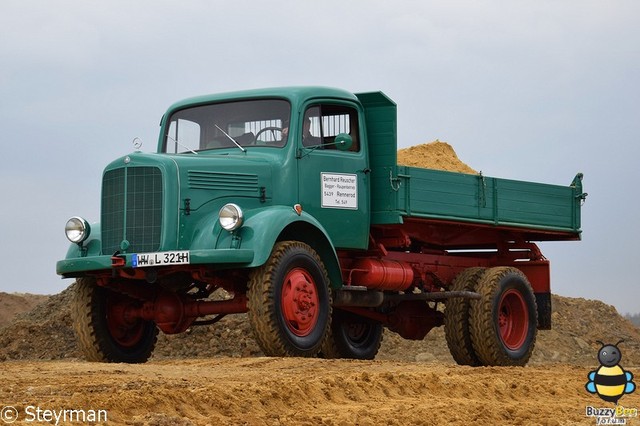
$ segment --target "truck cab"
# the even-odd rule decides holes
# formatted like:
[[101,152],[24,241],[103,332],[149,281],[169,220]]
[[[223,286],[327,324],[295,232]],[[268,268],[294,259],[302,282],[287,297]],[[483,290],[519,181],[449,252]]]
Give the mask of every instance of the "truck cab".
[[172,106],[162,125],[160,152],[182,155],[190,153],[211,159],[246,161],[248,170],[256,171],[252,162],[262,158],[269,171],[269,178],[259,179],[256,187],[242,188],[244,197],[261,197],[262,208],[272,205],[297,206],[319,221],[336,247],[366,248],[368,241],[368,201],[369,197],[368,162],[366,144],[360,143],[366,136],[361,107],[356,97],[346,92],[322,88],[301,88],[267,92],[247,92],[242,95],[234,94],[234,100],[212,104],[207,100],[191,100]]

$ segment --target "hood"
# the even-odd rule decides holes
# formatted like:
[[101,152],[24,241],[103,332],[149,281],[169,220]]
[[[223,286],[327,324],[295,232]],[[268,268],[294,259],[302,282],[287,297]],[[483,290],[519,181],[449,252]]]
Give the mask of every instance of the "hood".
[[186,199],[191,210],[196,211],[204,205],[222,198],[232,197],[251,198],[265,200],[267,189],[271,187],[272,165],[274,160],[258,153],[244,153],[240,154],[218,153],[214,154],[204,153],[199,155],[187,154],[163,154],[135,152],[115,160],[106,167],[105,172],[116,168],[147,167],[158,167],[162,173],[164,190],[168,196],[174,192],[182,208]]

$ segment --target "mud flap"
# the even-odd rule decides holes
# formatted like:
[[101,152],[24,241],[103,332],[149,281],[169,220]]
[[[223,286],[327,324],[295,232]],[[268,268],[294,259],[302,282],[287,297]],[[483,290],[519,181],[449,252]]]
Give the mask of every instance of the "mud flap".
[[535,293],[535,297],[537,306],[538,318],[537,328],[540,330],[551,330],[552,326],[551,321],[552,308],[551,297],[551,293]]

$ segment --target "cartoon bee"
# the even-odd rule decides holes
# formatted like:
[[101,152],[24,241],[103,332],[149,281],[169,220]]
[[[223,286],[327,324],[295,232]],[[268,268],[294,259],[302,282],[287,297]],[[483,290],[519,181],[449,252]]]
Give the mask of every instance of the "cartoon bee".
[[588,373],[588,381],[585,386],[586,389],[589,393],[596,394],[605,401],[615,403],[625,394],[629,394],[635,391],[636,385],[632,380],[634,375],[630,372],[626,371],[619,365],[622,355],[618,345],[625,340],[621,340],[614,345],[604,343],[600,341],[595,341],[603,346],[598,351],[598,359],[601,365],[598,369]]

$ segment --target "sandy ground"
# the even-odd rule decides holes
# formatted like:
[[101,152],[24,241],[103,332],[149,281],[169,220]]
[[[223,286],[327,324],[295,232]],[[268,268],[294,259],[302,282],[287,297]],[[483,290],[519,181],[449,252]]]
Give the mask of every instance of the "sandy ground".
[[[37,414],[37,408],[59,412],[63,410],[106,410],[107,424],[142,425],[405,425],[461,425],[476,424],[551,425],[596,424],[596,420],[585,415],[587,406],[613,407],[584,389],[588,368],[566,365],[515,368],[475,368],[452,365],[378,361],[358,361],[260,357],[159,361],[138,365],[87,363],[83,361],[20,361],[6,362],[0,365],[0,404],[10,405],[18,409],[19,419],[13,424],[35,424],[26,420]],[[619,404],[629,408],[640,408],[640,392],[623,396]],[[638,418],[627,418],[627,424],[640,424]]]

